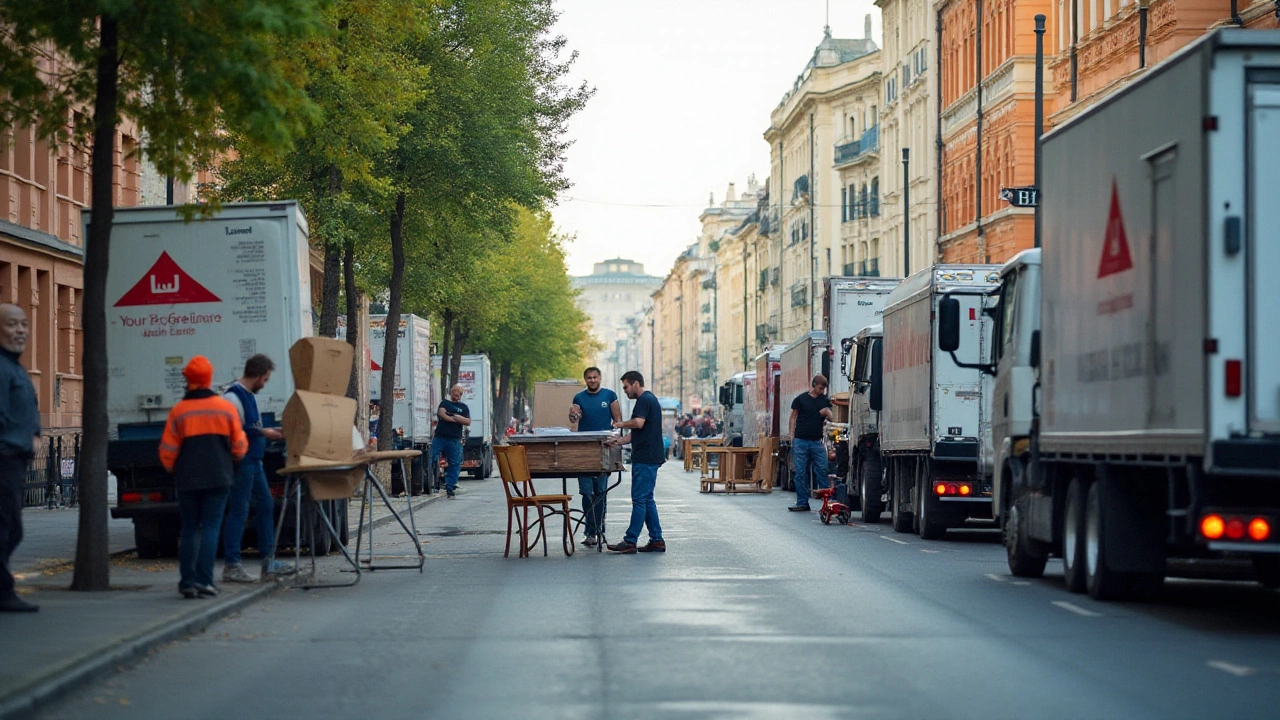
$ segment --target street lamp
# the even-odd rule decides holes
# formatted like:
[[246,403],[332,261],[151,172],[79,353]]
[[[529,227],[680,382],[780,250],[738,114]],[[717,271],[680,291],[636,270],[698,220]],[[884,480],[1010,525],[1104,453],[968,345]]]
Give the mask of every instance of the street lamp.
[[907,277],[911,274],[909,268],[910,246],[910,218],[909,211],[910,201],[909,197],[910,185],[909,165],[910,149],[905,146],[902,150],[903,180],[903,214],[904,218],[903,245],[903,278]]

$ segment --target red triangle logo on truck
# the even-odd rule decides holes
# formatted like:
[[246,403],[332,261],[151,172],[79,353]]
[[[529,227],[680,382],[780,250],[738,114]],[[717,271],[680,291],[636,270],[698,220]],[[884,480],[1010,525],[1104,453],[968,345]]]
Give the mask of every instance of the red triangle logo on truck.
[[1113,178],[1113,184],[1109,215],[1105,235],[1103,252],[1098,272],[1098,279],[1120,272],[1131,269],[1133,264],[1121,211],[1116,183]]
[[192,303],[222,302],[219,298],[184,271],[166,252],[162,252],[159,258],[137,283],[115,303],[114,307],[185,304]]

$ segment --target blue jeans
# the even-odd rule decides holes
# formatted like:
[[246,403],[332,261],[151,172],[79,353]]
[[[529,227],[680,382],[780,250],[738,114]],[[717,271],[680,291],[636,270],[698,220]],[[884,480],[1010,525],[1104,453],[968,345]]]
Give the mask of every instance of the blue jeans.
[[177,491],[177,497],[181,521],[179,557],[180,567],[180,589],[201,585],[212,586],[218,539],[229,494],[230,488]]
[[244,531],[251,501],[256,510],[255,523],[257,534],[257,547],[265,565],[274,555],[275,544],[274,531],[274,501],[269,488],[261,459],[246,457],[237,464],[234,484],[230,492],[224,536],[225,565],[237,565],[241,563],[241,549]]
[[451,491],[456,489],[462,462],[462,440],[458,438],[442,438],[437,436],[432,439],[429,462],[429,468],[437,469],[440,456],[443,453],[448,463],[446,474],[446,488]]
[[584,517],[585,533],[587,537],[593,537],[604,534],[604,520],[607,504],[607,491],[610,474],[595,476],[580,476],[578,480]]
[[623,541],[635,544],[643,527],[647,527],[650,542],[663,540],[654,494],[658,469],[661,465],[632,463],[632,478],[631,489],[632,505],[631,519]]
[[828,461],[826,449],[821,440],[813,440],[793,439],[792,447],[795,475],[795,487],[797,495],[797,505],[807,505],[810,497],[810,468],[816,477],[816,486],[820,488],[828,488]]

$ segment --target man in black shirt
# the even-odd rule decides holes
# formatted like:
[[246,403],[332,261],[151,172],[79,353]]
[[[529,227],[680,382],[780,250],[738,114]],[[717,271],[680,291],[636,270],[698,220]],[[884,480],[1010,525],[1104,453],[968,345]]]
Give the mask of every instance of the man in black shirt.
[[471,424],[468,406],[460,401],[464,392],[462,386],[456,384],[451,388],[449,399],[442,400],[437,410],[438,422],[430,448],[429,468],[437,469],[440,455],[444,454],[449,464],[446,474],[446,491],[448,497],[454,498],[462,462],[462,443],[463,427]]
[[25,312],[17,305],[0,302],[0,612],[36,612],[39,608],[16,595],[14,580],[9,568],[10,558],[23,538],[22,513],[24,488],[29,463],[34,453],[36,439],[41,430],[36,393],[27,371],[19,362],[28,340],[29,324]]
[[[614,421],[612,426],[633,431],[611,444],[632,444],[632,474],[631,493],[633,505],[630,524],[621,542],[607,546],[610,551],[623,554],[633,554],[637,552],[666,552],[654,496],[658,468],[666,461],[662,438],[662,410],[657,398],[650,392],[645,390],[643,376],[637,371],[628,371],[621,378],[625,395],[635,401],[632,418],[624,422]],[[637,542],[642,526],[648,529],[649,541],[645,546],[637,547]]]
[[824,488],[828,486],[828,467],[826,450],[822,440],[824,422],[832,418],[830,401],[826,396],[828,382],[825,376],[818,374],[812,378],[810,391],[799,395],[792,402],[790,419],[797,499],[796,504],[787,508],[791,511],[809,511],[810,484],[809,473],[811,467],[819,487]]

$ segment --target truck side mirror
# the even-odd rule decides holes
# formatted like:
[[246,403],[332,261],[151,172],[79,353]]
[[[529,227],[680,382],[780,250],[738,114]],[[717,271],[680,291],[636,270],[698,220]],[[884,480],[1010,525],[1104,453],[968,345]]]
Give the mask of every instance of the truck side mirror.
[[822,353],[822,359],[820,365],[822,375],[830,380],[831,374],[831,358],[832,354],[830,348]]
[[719,405],[726,406],[730,404],[728,394],[729,386],[723,386],[719,388]]
[[883,358],[883,340],[878,340],[873,343],[871,351],[871,373],[868,403],[871,410],[879,412],[883,405],[883,376],[882,372]]
[[1039,369],[1041,358],[1041,337],[1040,330],[1034,330],[1031,335],[1030,358],[1030,364],[1032,368]]
[[949,295],[945,295],[939,302],[938,317],[939,322],[938,329],[938,345],[940,350],[944,352],[954,352],[959,348],[960,302]]

